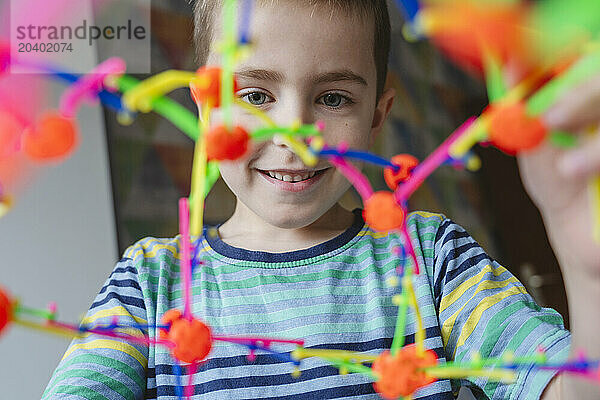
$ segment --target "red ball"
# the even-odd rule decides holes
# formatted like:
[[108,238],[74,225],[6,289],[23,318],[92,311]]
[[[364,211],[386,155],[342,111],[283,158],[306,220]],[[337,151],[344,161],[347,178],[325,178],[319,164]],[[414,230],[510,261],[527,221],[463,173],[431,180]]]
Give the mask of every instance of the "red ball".
[[4,40],[0,40],[0,74],[7,72],[8,72],[8,68],[10,65],[10,45],[8,41]]
[[13,318],[14,303],[5,291],[0,287],[0,336],[5,328],[6,328]]
[[[190,86],[192,97],[196,103],[208,104],[210,102],[211,107],[218,108],[221,104],[221,87],[222,69],[218,67],[202,67],[197,70],[197,79],[194,80]],[[238,87],[237,82],[234,76],[233,91],[237,93]]]
[[374,229],[380,231],[387,231],[401,228],[404,222],[405,214],[402,208],[396,203],[393,192],[380,191],[375,193],[364,203],[365,207],[363,213],[364,220]]
[[386,351],[377,358],[373,364],[372,369],[377,378],[373,388],[386,399],[398,399],[399,397],[410,396],[417,390],[436,381],[435,377],[429,376],[421,369],[437,365],[437,357],[434,351],[428,349],[424,351],[422,355],[418,354],[414,345],[402,347],[393,357],[389,351]]
[[171,309],[165,313],[161,320],[163,324],[170,324],[170,329],[160,329],[160,338],[173,342],[176,346],[171,350],[173,356],[178,360],[188,363],[195,363],[204,360],[208,355],[212,347],[212,341],[211,330],[206,324],[195,318],[189,320],[183,317],[181,311],[176,309]]
[[501,150],[509,154],[513,155],[525,150],[529,150],[538,146],[547,137],[547,129],[540,118],[528,116],[526,112],[526,106],[522,101],[514,104],[500,104],[490,106],[488,113],[489,119],[489,138],[491,143]]
[[24,131],[22,144],[25,152],[31,159],[38,161],[48,161],[61,159],[67,157],[75,148],[77,141],[77,132],[72,119],[66,118],[56,113],[47,113],[42,115],[33,129],[29,128]]
[[206,140],[207,156],[209,160],[216,160],[220,161],[225,160],[235,160],[243,156],[246,152],[248,148],[249,136],[248,132],[243,128],[239,126],[234,127],[231,131],[224,125],[220,125],[212,128],[206,133]]
[[399,184],[407,180],[411,175],[413,170],[419,163],[418,159],[409,154],[400,154],[391,158],[391,162],[400,168],[398,170],[388,167],[384,169],[384,178],[386,183],[391,190],[395,190]]

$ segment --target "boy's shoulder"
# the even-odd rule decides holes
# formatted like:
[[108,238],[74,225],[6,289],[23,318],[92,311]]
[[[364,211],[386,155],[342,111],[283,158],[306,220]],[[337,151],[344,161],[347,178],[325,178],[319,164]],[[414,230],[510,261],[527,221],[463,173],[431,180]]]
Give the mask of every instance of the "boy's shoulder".
[[180,237],[178,236],[170,238],[166,238],[146,237],[134,243],[126,249],[119,263],[125,263],[135,268],[139,271],[150,269],[154,267],[164,266],[166,261],[166,265],[178,265],[180,256],[179,253],[179,247]]

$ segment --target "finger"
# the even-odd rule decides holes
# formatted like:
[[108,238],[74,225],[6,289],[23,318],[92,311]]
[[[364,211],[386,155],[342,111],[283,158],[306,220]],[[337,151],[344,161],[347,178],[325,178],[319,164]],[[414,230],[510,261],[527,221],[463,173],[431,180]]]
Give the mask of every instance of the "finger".
[[573,132],[578,131],[587,126],[600,120],[600,75],[597,75],[583,84],[569,90],[544,114],[543,118],[548,126],[552,130],[564,130]]
[[582,143],[578,148],[567,152],[560,157],[558,161],[558,169],[566,178],[574,178],[591,177],[600,174],[600,134],[596,133],[593,137],[587,138],[583,138]]

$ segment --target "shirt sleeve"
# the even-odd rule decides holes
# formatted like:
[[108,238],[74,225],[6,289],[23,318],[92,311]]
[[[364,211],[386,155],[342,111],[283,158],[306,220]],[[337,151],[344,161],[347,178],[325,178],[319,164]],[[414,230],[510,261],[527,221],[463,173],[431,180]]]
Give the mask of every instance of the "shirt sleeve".
[[[143,399],[146,387],[146,371],[148,360],[148,346],[127,341],[94,334],[88,334],[73,340],[56,369],[41,399],[89,399],[102,400],[125,399],[129,400]],[[130,258],[123,258],[117,265],[94,301],[81,324],[87,325],[108,326],[117,317],[119,325],[128,326],[118,332],[140,336],[146,333],[144,329],[134,328],[135,324],[146,324],[146,310],[136,268]]]
[[[570,343],[570,334],[564,327],[562,316],[552,309],[540,307],[526,291],[523,285],[505,268],[488,256],[473,238],[459,226],[446,218],[441,224],[436,235],[434,265],[434,293],[445,350],[449,359],[457,361],[468,361],[477,355],[483,358],[494,358],[513,353],[515,357],[533,355],[539,348],[544,349],[549,361],[560,362],[567,359]],[[460,381],[461,385],[470,387],[478,399],[539,399],[544,389],[555,373],[530,368],[517,370],[517,380],[511,384],[499,383],[483,378]]]

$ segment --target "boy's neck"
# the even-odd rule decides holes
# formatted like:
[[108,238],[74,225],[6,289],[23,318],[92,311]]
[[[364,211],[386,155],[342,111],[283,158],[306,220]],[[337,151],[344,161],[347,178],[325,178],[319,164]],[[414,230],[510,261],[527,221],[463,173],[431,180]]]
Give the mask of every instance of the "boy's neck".
[[232,246],[249,250],[277,253],[295,251],[309,248],[332,239],[342,233],[351,226],[354,220],[354,214],[337,204],[310,225],[301,228],[291,229],[281,228],[268,224],[239,201],[232,217],[219,227],[220,238],[226,243]]

